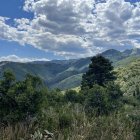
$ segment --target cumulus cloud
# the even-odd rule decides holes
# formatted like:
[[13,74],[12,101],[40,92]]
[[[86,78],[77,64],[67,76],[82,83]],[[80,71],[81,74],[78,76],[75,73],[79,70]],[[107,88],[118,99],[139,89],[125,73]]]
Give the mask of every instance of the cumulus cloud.
[[50,61],[48,59],[44,58],[38,59],[40,58],[22,58],[15,55],[8,55],[10,56],[6,56],[0,57],[0,62],[5,61],[15,62],[19,62],[23,63],[37,61]]
[[22,9],[28,12],[32,12],[34,15],[34,19],[28,19],[24,18],[20,19],[14,19],[15,25],[13,26],[8,25],[6,21],[10,20],[4,17],[0,17],[0,38],[5,39],[11,41],[16,41],[23,45],[29,44],[39,49],[52,52],[57,55],[65,56],[67,58],[73,58],[89,56],[99,53],[104,50],[112,48],[121,50],[130,46],[135,47],[139,47],[140,29],[140,2],[134,3],[127,2],[123,0],[25,0],[25,3]]

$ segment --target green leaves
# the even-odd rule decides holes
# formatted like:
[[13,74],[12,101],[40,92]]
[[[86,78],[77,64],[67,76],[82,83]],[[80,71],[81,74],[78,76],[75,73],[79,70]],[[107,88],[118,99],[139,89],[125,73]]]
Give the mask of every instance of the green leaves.
[[121,68],[119,68],[116,70],[117,74],[117,78],[116,83],[120,85],[121,89],[125,94],[127,96],[133,96],[138,97],[140,93],[139,94],[140,88],[140,59],[139,59],[135,60],[136,61],[130,63],[128,66]]
[[83,76],[82,82],[81,85],[82,93],[85,97],[85,101],[86,107],[87,112],[92,114],[93,111],[97,116],[102,115],[106,115],[112,112],[112,111],[116,111],[120,106],[121,99],[120,99],[123,95],[121,91],[120,92],[120,87],[114,84],[114,82],[116,78],[116,74],[113,70],[113,67],[111,62],[107,59],[102,56],[99,55],[95,56],[91,59],[92,63],[89,65],[89,69]]
[[85,92],[86,92],[86,97],[84,98],[86,98],[85,102],[87,111],[92,114],[93,113],[95,113],[97,116],[102,115],[107,115],[114,111],[117,111],[118,109],[121,105],[121,98],[123,94],[122,93],[119,89],[118,86],[117,86],[112,83],[113,84],[109,84],[105,87],[100,86],[98,85],[94,85],[93,88],[92,88],[88,90],[82,91]]
[[19,121],[25,120],[31,117],[33,117],[40,112],[43,108],[44,102],[46,101],[46,97],[45,92],[43,89],[44,87],[40,78],[27,74],[24,81],[20,81],[16,82],[15,79],[14,74],[13,76],[12,72],[6,71],[3,76],[4,77],[3,80],[0,81],[0,88],[1,92],[0,99],[0,109],[1,107],[0,114],[0,119],[2,122],[9,123],[13,123]]
[[115,74],[113,71],[113,67],[111,62],[107,59],[102,56],[98,55],[100,56],[95,56],[91,59],[92,63],[89,66],[89,70],[83,75],[82,79],[81,88],[83,89],[87,87],[92,88],[93,86],[94,85],[99,84],[97,85],[104,86],[107,82],[112,81],[116,79]]

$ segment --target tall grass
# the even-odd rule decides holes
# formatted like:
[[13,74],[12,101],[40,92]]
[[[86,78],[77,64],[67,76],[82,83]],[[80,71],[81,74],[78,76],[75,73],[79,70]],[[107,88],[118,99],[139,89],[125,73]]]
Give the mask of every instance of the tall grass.
[[38,120],[38,125],[35,125],[35,123],[30,123],[29,125],[25,125],[25,123],[19,123],[12,126],[12,125],[5,126],[1,126],[0,133],[0,140],[32,140],[31,138],[31,134],[35,134],[33,133],[38,130],[43,134],[44,130],[46,129],[54,134],[53,140],[135,140],[135,135],[134,128],[135,124],[124,114],[123,113],[113,114],[109,116],[104,116],[94,117],[94,115],[91,117],[87,116],[85,113],[84,107],[80,105],[70,105],[68,104],[58,109],[51,107],[46,110],[44,115],[40,116],[40,120]]
[[34,124],[31,124],[27,125],[27,123],[19,122],[21,123],[13,124],[15,125],[10,125],[10,124],[6,126],[1,125],[0,130],[0,140],[22,140],[23,138],[26,139],[30,139],[30,135],[36,128]]

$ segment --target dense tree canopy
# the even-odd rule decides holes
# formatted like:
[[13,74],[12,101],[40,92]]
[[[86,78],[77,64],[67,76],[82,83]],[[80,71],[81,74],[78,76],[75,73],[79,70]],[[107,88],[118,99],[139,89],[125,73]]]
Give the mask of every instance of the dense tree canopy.
[[104,86],[107,82],[112,81],[116,78],[115,77],[113,70],[113,67],[110,61],[102,56],[98,55],[96,56],[94,56],[91,60],[91,64],[89,66],[89,70],[84,74],[82,79],[81,88],[84,89],[85,87],[92,88],[93,86],[94,85],[99,84],[97,85]]
[[96,114],[97,116],[102,115],[106,115],[111,113],[112,112],[116,111],[120,108],[121,104],[121,100],[122,96],[123,95],[118,86],[114,85],[114,83],[111,83],[109,84],[105,87],[97,85],[94,85],[93,88],[89,89],[85,91],[87,95],[86,94],[85,106],[86,104],[86,109],[90,115],[91,114],[93,113]]
[[0,109],[1,107],[0,114],[0,119],[2,122],[11,123],[22,120],[26,120],[30,117],[34,117],[35,114],[39,113],[39,111],[40,111],[44,101],[45,101],[45,96],[43,90],[42,92],[42,87],[43,87],[41,79],[35,76],[30,75],[26,75],[25,80],[21,81],[16,81],[14,76],[12,72],[10,71],[5,71],[3,75],[3,79],[0,82]]

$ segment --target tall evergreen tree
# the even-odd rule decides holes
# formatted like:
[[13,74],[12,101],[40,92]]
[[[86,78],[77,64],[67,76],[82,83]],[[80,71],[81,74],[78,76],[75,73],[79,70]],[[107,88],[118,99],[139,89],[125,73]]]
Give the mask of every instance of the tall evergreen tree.
[[83,89],[87,87],[87,88],[91,88],[96,84],[101,86],[105,86],[105,85],[107,82],[115,80],[115,73],[113,71],[113,67],[111,61],[107,59],[100,55],[96,55],[98,56],[94,56],[91,60],[92,63],[89,66],[89,70],[84,74],[83,74],[81,86],[81,89]]

